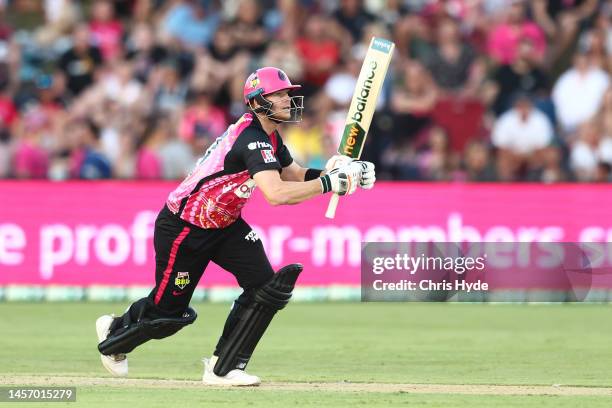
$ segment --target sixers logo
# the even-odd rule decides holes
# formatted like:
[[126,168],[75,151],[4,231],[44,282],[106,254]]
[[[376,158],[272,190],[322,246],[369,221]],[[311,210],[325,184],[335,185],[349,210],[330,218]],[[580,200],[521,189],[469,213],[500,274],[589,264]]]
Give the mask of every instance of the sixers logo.
[[237,187],[234,191],[234,192],[238,197],[246,199],[249,198],[256,186],[256,185],[253,179],[248,179],[246,182]]
[[250,84],[251,88],[256,88],[259,83],[259,78],[257,76],[253,76],[255,77],[250,80]]

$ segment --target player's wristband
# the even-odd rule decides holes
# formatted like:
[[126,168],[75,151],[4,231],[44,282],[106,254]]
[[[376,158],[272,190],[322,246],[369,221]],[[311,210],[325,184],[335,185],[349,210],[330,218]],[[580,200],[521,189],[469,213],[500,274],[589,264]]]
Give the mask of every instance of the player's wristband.
[[322,172],[323,171],[319,169],[315,169],[309,168],[306,170],[304,182],[305,181],[307,181],[314,180],[320,177]]
[[328,175],[324,175],[324,176],[319,177],[322,187],[322,193],[324,194],[330,192],[332,188],[331,180],[329,176]]

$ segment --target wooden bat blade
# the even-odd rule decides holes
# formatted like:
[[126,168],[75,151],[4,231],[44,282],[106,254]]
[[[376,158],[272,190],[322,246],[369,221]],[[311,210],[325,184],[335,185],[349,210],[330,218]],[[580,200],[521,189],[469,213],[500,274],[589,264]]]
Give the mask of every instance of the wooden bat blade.
[[[376,105],[380,91],[383,85],[395,45],[391,41],[381,38],[373,37],[363,62],[349,109],[341,141],[338,149],[338,153],[357,159],[361,156],[371,122],[376,109]],[[339,200],[339,195],[335,194],[331,197],[325,216],[333,220]]]

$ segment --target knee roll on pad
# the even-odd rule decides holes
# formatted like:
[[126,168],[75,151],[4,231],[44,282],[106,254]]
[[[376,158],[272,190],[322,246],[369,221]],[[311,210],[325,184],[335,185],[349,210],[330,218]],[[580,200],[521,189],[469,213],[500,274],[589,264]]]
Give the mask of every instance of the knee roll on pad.
[[217,361],[213,370],[216,375],[223,376],[233,369],[244,369],[248,363],[255,347],[267,328],[276,312],[284,308],[290,300],[296,281],[303,268],[302,264],[291,264],[280,269],[267,284],[254,290],[253,300],[249,306],[243,309],[235,328],[224,342],[220,349]]
[[176,317],[160,315],[160,311],[155,309],[148,298],[143,298],[132,305],[128,311],[121,317],[114,320],[111,326],[111,335],[97,346],[101,354],[107,355],[125,353],[129,353],[138,346],[152,339],[161,339],[174,334],[184,327],[193,323],[197,317],[196,311],[189,306],[182,315]]

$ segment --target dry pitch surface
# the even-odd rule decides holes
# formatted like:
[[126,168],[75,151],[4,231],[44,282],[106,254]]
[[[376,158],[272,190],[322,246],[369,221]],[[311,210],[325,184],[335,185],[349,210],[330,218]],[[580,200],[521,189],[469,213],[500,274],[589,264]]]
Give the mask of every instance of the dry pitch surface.
[[[449,394],[492,395],[546,395],[569,396],[612,396],[612,388],[604,387],[585,387],[565,386],[558,384],[551,386],[476,385],[420,384],[366,383],[336,382],[323,383],[305,382],[270,382],[251,389],[297,391],[365,392],[384,393]],[[34,386],[63,386],[86,387],[92,386],[107,387],[179,389],[186,388],[209,388],[198,381],[174,380],[137,379],[82,377],[15,376],[0,376],[0,384],[7,386],[21,386],[25,385]]]

